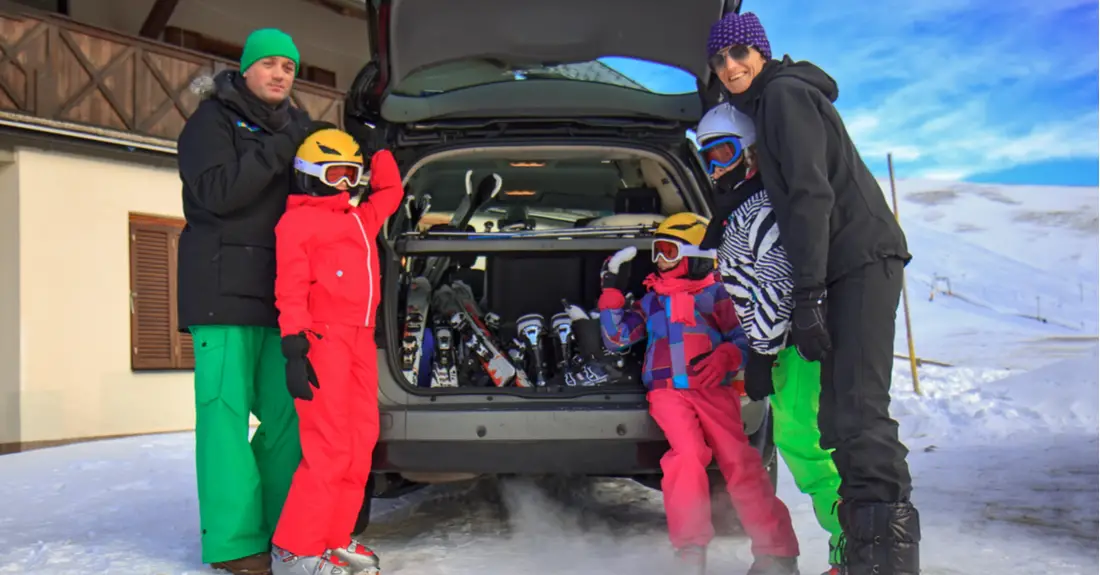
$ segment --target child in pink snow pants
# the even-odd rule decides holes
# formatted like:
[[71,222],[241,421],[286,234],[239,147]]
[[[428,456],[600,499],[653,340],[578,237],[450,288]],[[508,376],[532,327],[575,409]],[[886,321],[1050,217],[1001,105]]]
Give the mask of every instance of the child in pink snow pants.
[[647,387],[651,415],[664,432],[671,447],[661,461],[663,474],[662,487],[670,539],[682,567],[678,573],[703,574],[707,546],[715,535],[711,521],[710,487],[706,468],[714,457],[725,479],[730,497],[752,544],[754,562],[748,575],[797,575],[798,544],[787,507],[776,497],[758,452],[751,445],[742,428],[740,392],[732,385],[735,374],[742,369],[748,341],[737,319],[733,303],[721,282],[716,279],[714,250],[699,250],[708,221],[690,212],[671,215],[658,227],[652,251],[658,272],[645,278],[646,294],[629,309],[622,291],[626,282],[619,266],[633,258],[637,250],[627,247],[607,260],[601,274],[602,290],[599,305],[604,343],[609,349],[621,350],[647,338],[643,381]]

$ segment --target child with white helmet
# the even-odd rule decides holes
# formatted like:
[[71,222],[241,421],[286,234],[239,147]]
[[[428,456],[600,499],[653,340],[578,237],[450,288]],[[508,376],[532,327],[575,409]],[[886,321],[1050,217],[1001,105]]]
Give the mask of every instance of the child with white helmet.
[[752,120],[728,104],[720,104],[705,114],[696,132],[701,156],[715,184],[717,211],[709,226],[702,247],[717,248],[719,272],[733,300],[737,314],[750,340],[745,372],[745,392],[753,401],[771,397],[775,443],[801,491],[810,496],[820,525],[830,533],[829,575],[842,572],[841,528],[836,515],[840,478],[829,452],[821,448],[818,413],[821,390],[820,363],[805,361],[787,341],[793,305],[793,272],[782,243],[772,206],[754,161],[756,135]]

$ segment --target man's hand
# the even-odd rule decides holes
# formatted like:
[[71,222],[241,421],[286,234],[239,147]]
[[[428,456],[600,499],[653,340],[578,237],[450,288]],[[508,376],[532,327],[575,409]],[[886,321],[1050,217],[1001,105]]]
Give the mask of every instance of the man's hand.
[[791,319],[790,336],[790,343],[794,345],[802,358],[808,361],[821,361],[832,351],[827,322],[827,302],[825,289],[817,289],[794,293],[794,308]]
[[287,389],[293,398],[309,401],[313,399],[313,388],[320,388],[317,376],[307,355],[311,344],[304,333],[300,333],[283,337],[281,346],[283,355],[286,359],[286,371]]

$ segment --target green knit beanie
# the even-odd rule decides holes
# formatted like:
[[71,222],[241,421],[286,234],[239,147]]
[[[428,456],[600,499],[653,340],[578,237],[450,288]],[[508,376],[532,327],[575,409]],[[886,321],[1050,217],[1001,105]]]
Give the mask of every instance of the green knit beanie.
[[292,60],[295,64],[295,76],[300,66],[300,57],[299,52],[291,36],[280,30],[272,28],[254,30],[248,37],[244,46],[240,62],[240,69],[242,73],[259,60],[274,56],[280,56]]

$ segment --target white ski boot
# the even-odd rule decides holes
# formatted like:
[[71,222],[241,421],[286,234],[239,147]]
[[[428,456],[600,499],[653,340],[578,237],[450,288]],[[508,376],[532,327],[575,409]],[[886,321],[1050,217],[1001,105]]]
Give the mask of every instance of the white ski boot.
[[272,556],[271,575],[353,575],[350,564],[327,552],[321,556],[298,556],[274,545],[271,552]]
[[335,557],[348,564],[351,570],[352,575],[378,575],[381,573],[380,564],[380,560],[376,553],[369,547],[353,538],[346,548],[340,548],[331,550],[331,554]]

